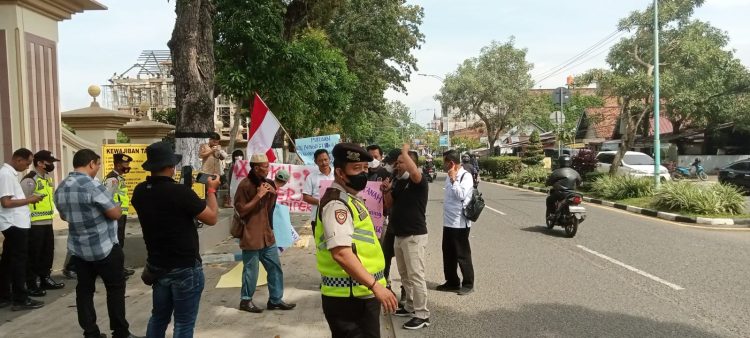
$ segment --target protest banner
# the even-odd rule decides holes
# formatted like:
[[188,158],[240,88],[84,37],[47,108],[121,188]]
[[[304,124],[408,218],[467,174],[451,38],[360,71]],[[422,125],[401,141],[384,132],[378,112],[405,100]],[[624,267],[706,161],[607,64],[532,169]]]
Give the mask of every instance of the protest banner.
[[281,204],[276,204],[273,214],[273,231],[277,247],[282,248],[288,248],[292,246],[296,240],[294,235],[296,232],[293,228],[290,217],[290,210],[288,206]]
[[331,153],[333,148],[340,140],[340,135],[336,134],[332,135],[328,135],[306,138],[296,139],[295,142],[296,152],[305,163],[309,165],[315,164],[314,159],[314,154],[317,149],[324,149],[328,150],[329,154]]
[[[370,214],[378,237],[382,235],[384,219],[383,208],[383,195],[380,189],[381,182],[375,182],[371,181],[367,183],[366,188],[356,195],[365,201],[365,206]],[[322,180],[320,189],[323,191],[329,187],[333,181],[329,180]]]
[[[312,209],[310,205],[302,200],[302,192],[306,178],[315,170],[319,170],[314,166],[269,163],[269,173],[267,178],[272,180],[279,170],[284,169],[290,173],[290,178],[285,186],[277,190],[277,203],[288,206],[291,213],[310,213]],[[249,161],[245,160],[236,161],[232,171],[232,178],[230,188],[230,196],[233,201],[238,186],[243,179],[246,178],[251,169]]]

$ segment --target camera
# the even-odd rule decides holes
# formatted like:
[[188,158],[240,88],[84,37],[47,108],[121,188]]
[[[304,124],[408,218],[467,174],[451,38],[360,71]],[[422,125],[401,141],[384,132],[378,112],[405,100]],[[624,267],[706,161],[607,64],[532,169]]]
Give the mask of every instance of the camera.
[[212,179],[216,179],[216,175],[207,174],[203,173],[198,173],[196,180],[197,183],[207,184],[209,177]]

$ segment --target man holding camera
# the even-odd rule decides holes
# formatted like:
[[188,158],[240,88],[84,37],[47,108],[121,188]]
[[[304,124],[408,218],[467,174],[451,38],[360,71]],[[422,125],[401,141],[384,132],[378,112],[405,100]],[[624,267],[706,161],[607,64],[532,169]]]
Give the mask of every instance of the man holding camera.
[[188,185],[179,184],[172,179],[176,172],[176,166],[182,159],[182,155],[174,153],[170,144],[166,142],[157,142],[147,147],[146,152],[147,159],[141,166],[152,174],[134,188],[132,204],[138,214],[147,251],[147,265],[142,276],[143,281],[153,289],[153,308],[147,331],[147,337],[163,337],[173,315],[174,317],[174,337],[192,337],[205,281],[199,249],[199,238],[193,219],[196,218],[205,224],[212,225],[216,224],[218,219],[218,206],[215,192],[220,182],[217,176],[209,176],[206,182],[208,193],[204,202]]

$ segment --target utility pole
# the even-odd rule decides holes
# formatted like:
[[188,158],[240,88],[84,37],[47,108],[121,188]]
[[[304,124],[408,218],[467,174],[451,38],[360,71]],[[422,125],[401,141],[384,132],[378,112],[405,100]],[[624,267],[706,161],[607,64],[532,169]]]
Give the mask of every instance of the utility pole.
[[[562,133],[562,123],[558,123],[558,157],[563,155],[562,154],[562,140],[563,142]],[[565,89],[563,88],[565,87],[560,87],[560,97],[561,113],[563,117],[564,115],[564,97],[563,93]]]
[[655,187],[658,189],[661,183],[660,178],[661,147],[660,142],[660,76],[659,64],[660,60],[659,53],[659,34],[658,5],[658,0],[653,0],[654,12],[654,121],[653,125],[654,133],[654,156],[655,160],[654,167],[654,171]]

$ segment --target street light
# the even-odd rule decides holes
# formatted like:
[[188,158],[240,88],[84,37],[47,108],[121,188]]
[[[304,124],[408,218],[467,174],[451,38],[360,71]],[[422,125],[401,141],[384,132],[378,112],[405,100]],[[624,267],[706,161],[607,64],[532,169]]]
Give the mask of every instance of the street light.
[[432,77],[437,79],[441,81],[444,81],[444,78],[440,76],[432,74],[428,74],[420,73],[417,75],[427,77]]
[[658,0],[653,0],[654,12],[654,122],[653,126],[654,134],[654,156],[655,160],[654,167],[654,172],[655,186],[658,190],[660,186],[660,173],[661,152],[660,137],[660,88],[659,51],[659,31],[658,8]]

